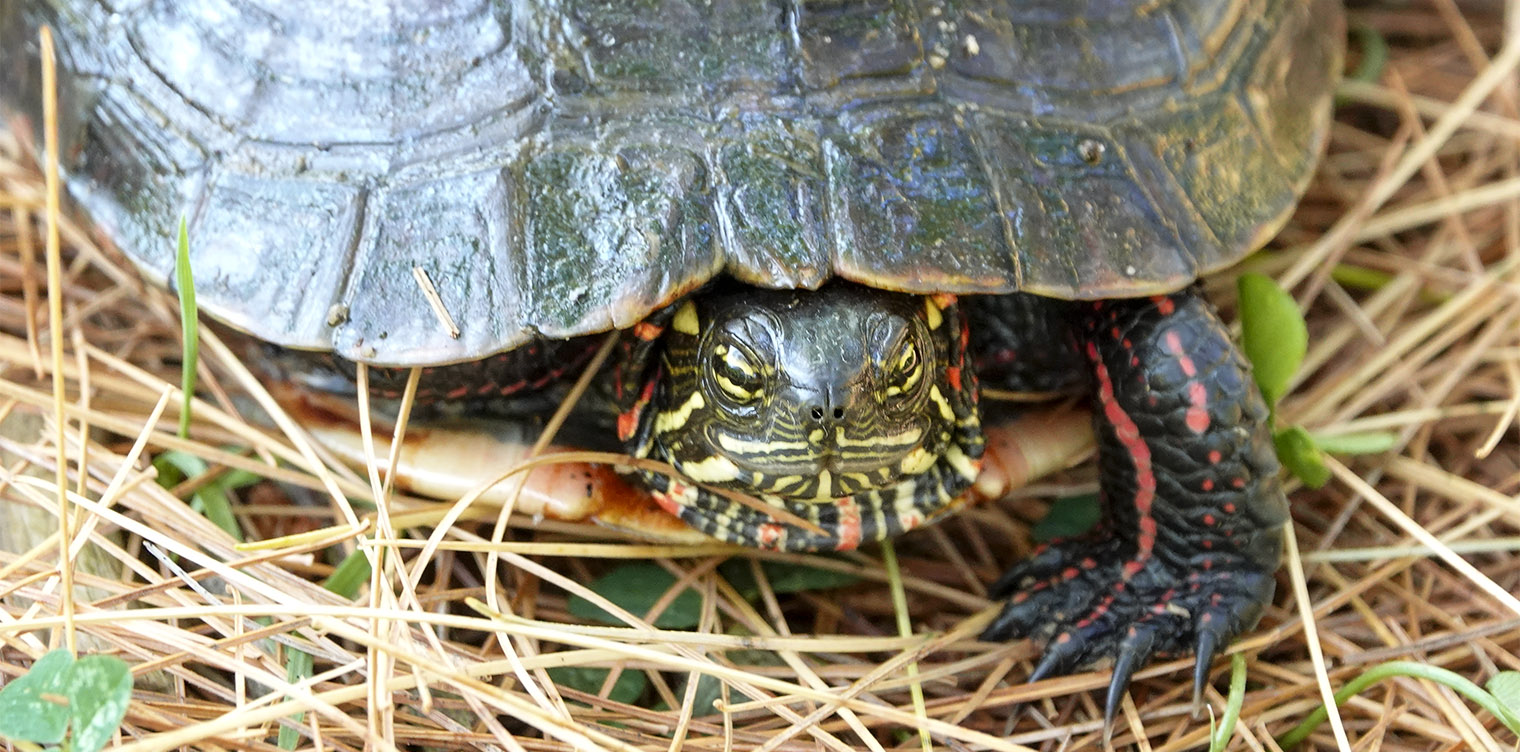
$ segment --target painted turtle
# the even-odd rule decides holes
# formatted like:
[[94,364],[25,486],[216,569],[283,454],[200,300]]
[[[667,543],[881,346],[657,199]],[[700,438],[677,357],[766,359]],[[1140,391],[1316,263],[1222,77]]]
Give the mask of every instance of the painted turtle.
[[[546,383],[580,360],[589,334],[625,329],[623,350],[603,382],[620,438],[635,455],[668,459],[688,480],[645,475],[659,501],[698,529],[727,540],[783,548],[846,548],[921,524],[954,507],[976,475],[984,448],[977,384],[1089,391],[1095,407],[1105,521],[1096,534],[1043,547],[995,586],[1010,601],[986,637],[1039,636],[1049,644],[1035,678],[1113,657],[1110,715],[1134,670],[1156,654],[1198,651],[1200,687],[1215,649],[1254,621],[1273,590],[1285,508],[1260,397],[1216,313],[1189,287],[1198,275],[1229,265],[1273,235],[1302,190],[1325,136],[1343,21],[1333,0],[821,1],[398,3],[24,1],[0,9],[0,88],[8,108],[37,122],[37,26],[50,23],[59,37],[65,166],[71,197],[149,277],[168,279],[177,218],[189,217],[200,304],[219,319],[275,344],[385,366],[450,366],[426,377],[443,398],[479,397]],[[736,487],[812,522],[792,526],[707,489]]]

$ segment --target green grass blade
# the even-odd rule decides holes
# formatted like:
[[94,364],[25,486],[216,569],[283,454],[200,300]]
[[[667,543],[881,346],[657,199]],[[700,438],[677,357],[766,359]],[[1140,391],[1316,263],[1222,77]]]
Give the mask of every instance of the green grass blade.
[[181,438],[187,438],[191,417],[191,407],[195,389],[198,358],[198,319],[193,280],[190,265],[187,221],[181,216],[178,231],[175,278],[179,301],[182,330],[182,365],[181,384],[183,395],[178,432]]

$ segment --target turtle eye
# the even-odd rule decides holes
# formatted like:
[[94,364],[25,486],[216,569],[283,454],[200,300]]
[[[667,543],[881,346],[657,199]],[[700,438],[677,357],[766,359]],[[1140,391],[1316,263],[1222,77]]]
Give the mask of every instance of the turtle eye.
[[901,398],[912,394],[915,388],[923,379],[924,371],[923,362],[915,338],[909,336],[903,338],[896,349],[886,362],[886,370],[887,376],[885,393],[888,398]]
[[764,386],[760,363],[747,349],[739,345],[721,344],[714,349],[712,363],[712,377],[724,395],[736,403],[741,404],[751,403],[760,397]]

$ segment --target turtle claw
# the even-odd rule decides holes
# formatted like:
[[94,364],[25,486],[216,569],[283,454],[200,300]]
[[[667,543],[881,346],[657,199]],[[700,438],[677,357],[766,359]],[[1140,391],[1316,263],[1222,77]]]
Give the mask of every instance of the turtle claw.
[[[1196,658],[1194,674],[1192,701],[1192,714],[1196,717],[1202,705],[1202,696],[1204,688],[1208,683],[1214,657],[1224,636],[1222,627],[1207,625],[1199,628],[1194,650]],[[1216,620],[1215,624],[1222,624]]]
[[1035,683],[1047,678],[1064,674],[1077,664],[1079,656],[1075,654],[1074,648],[1079,648],[1080,642],[1075,639],[1057,639],[1048,646],[1041,659],[1029,676],[1028,683]]
[[1125,695],[1134,673],[1148,662],[1157,647],[1156,631],[1152,626],[1142,624],[1130,627],[1128,635],[1120,646],[1113,669],[1112,677],[1107,692],[1104,709],[1104,738],[1106,747],[1111,735],[1112,722]]

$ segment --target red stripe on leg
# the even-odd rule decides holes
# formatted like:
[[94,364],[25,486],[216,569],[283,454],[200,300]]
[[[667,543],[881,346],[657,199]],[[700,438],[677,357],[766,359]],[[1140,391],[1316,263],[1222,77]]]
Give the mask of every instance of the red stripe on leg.
[[1156,534],[1155,522],[1151,515],[1151,508],[1155,497],[1156,480],[1152,466],[1150,449],[1141,436],[1137,425],[1116,399],[1113,383],[1107,368],[1100,358],[1095,344],[1090,341],[1087,345],[1088,354],[1094,363],[1096,377],[1098,382],[1100,407],[1134,466],[1136,491],[1133,503],[1139,515],[1139,532],[1136,556],[1141,560],[1148,558],[1154,546]]

